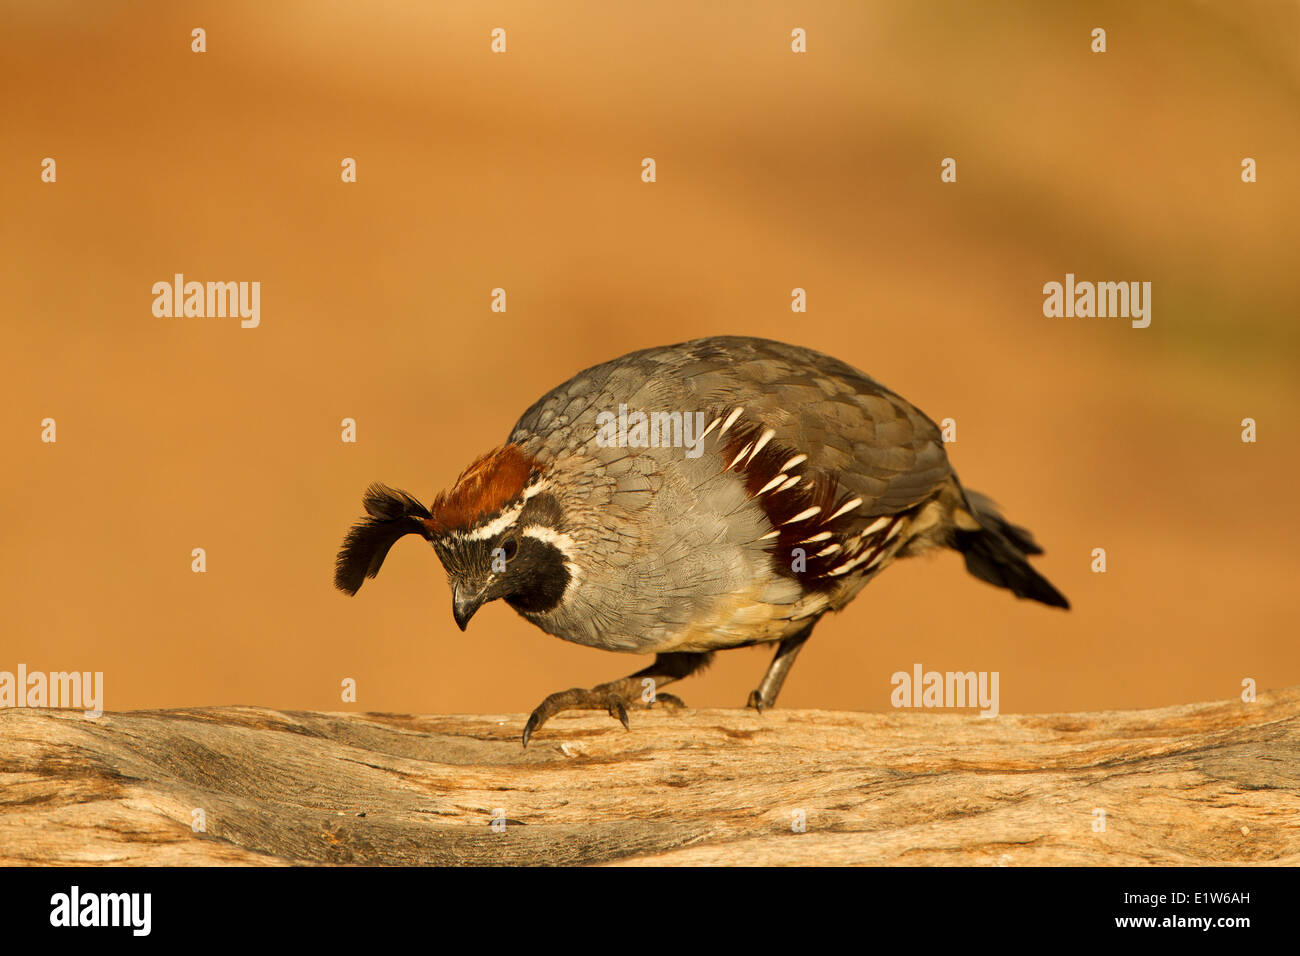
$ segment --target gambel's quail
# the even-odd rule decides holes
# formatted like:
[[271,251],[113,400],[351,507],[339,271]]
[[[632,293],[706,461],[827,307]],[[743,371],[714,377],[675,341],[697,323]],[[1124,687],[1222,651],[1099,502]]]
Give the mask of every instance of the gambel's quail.
[[523,731],[523,744],[554,714],[569,709],[604,709],[627,725],[627,707],[682,703],[657,689],[704,667],[717,650],[771,643],[776,655],[747,705],[761,710],[773,705],[790,668],[821,615],[845,607],[868,581],[896,559],[941,546],[959,551],[973,576],[1044,604],[1067,609],[1067,599],[1029,565],[1025,556],[1042,553],[1029,532],[1006,521],[986,497],[963,489],[947,459],[939,427],[911,404],[846,363],[808,349],[756,338],[714,337],[632,353],[581,372],[540,399],[518,421],[505,445],[479,458],[427,508],[407,493],[374,483],[365,494],[366,517],[350,530],[337,559],[335,584],[351,595],[378,572],[393,542],[412,532],[428,540],[449,576],[455,621],[463,630],[480,606],[501,597],[528,621],[564,640],[615,651],[657,654],[654,663],[624,679],[550,695],[533,711]]

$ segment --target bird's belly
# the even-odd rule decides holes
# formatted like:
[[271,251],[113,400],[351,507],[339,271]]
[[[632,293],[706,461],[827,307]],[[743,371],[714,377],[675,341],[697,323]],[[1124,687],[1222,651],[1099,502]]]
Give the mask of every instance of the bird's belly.
[[[672,624],[660,618],[653,623],[633,612],[626,615],[605,613],[599,616],[605,627],[593,628],[547,615],[524,615],[545,631],[567,641],[609,650],[636,653],[703,652],[756,643],[778,641],[805,626],[809,617],[827,609],[826,600],[818,595],[792,603],[772,603],[773,591],[767,583],[755,582],[736,592],[720,595],[680,623]],[[592,619],[583,616],[583,625]]]
[[776,641],[799,629],[803,624],[792,619],[793,606],[772,604],[764,598],[768,592],[765,586],[756,585],[742,592],[721,596],[708,611],[669,634],[653,649],[657,652],[701,652],[728,648],[746,644]]

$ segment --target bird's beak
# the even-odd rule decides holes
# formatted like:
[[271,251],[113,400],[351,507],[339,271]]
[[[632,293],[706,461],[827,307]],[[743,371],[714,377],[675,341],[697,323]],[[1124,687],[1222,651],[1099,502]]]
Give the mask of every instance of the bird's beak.
[[453,616],[460,629],[464,632],[470,620],[484,602],[484,596],[482,592],[475,594],[467,593],[457,586],[453,592]]

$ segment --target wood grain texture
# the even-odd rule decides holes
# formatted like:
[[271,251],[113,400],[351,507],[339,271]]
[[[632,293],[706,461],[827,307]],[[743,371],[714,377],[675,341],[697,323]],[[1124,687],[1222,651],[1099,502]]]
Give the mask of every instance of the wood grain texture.
[[[69,711],[0,711],[0,864],[988,864],[1300,864],[1300,688],[1261,695],[1257,703],[1221,702],[1144,711],[982,718],[954,714],[709,710],[634,712],[630,734],[605,715],[557,716],[526,751],[519,744],[522,716],[436,716],[287,712],[239,707],[106,714],[95,721]],[[499,833],[488,824],[498,807],[511,822]],[[1106,810],[1106,832],[1093,832],[1093,809]],[[190,828],[195,807],[206,814],[206,833]],[[806,833],[791,831],[794,811],[806,814]]]

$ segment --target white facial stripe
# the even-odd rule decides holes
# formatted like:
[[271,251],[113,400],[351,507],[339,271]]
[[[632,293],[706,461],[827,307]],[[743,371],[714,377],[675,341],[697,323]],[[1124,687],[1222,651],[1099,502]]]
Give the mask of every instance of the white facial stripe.
[[533,538],[556,547],[562,554],[567,562],[572,563],[572,555],[576,549],[576,545],[572,537],[566,533],[558,532],[550,528],[539,526],[530,526],[522,530],[521,535]]
[[520,504],[505,511],[490,523],[476,528],[461,536],[464,540],[482,540],[492,538],[498,535],[517,521],[524,506]]
[[498,535],[514,524],[519,517],[526,502],[538,494],[550,488],[550,482],[543,480],[525,489],[522,502],[504,511],[496,518],[487,524],[473,529],[468,532],[452,532],[455,536],[461,540],[473,541],[490,539]]
[[552,486],[549,480],[542,480],[524,490],[524,497],[525,502],[543,491],[547,490]]

